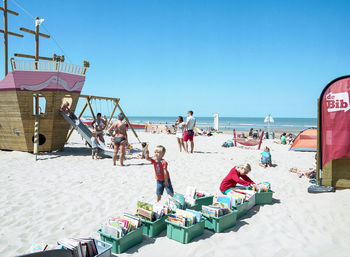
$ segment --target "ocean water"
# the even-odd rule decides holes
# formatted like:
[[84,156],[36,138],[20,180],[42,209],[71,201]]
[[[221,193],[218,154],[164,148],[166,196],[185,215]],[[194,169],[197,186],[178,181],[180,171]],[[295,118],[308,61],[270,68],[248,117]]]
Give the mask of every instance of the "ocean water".
[[[268,124],[264,122],[265,117],[219,117],[219,130],[231,130],[234,128],[240,130],[247,131],[251,128],[258,129],[267,129]],[[285,130],[286,132],[291,130],[295,131],[317,126],[317,118],[284,118],[274,117],[274,123],[270,123],[270,129],[274,129],[282,131]],[[144,124],[149,121],[153,124],[167,124],[172,125],[178,117],[152,117],[130,116],[129,119],[131,123]],[[204,129],[208,129],[208,127],[213,127],[214,123],[214,117],[196,117],[196,123],[199,128]]]

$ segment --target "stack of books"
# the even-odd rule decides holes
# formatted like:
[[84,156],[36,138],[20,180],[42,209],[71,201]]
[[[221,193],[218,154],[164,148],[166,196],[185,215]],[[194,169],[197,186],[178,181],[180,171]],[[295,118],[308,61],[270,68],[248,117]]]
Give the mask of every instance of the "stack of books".
[[148,221],[152,221],[153,205],[145,202],[139,201],[137,203],[137,215],[143,219]]
[[181,194],[175,192],[173,196],[174,197],[170,197],[170,195],[167,199],[166,204],[170,210],[175,211],[173,210],[180,209],[185,209],[186,207],[185,196]]
[[246,193],[236,190],[231,190],[227,195],[223,196],[218,196],[216,201],[224,204],[228,206],[228,208],[232,209],[234,207],[243,203],[246,199]]
[[187,207],[189,206],[193,206],[195,203],[196,188],[194,187],[187,187],[186,189],[185,198],[185,202]]
[[231,211],[228,205],[223,203],[217,202],[213,204],[208,206],[203,205],[202,208],[202,213],[210,217],[218,217],[223,216],[227,214],[231,213]]
[[123,237],[124,236],[130,232],[135,230],[139,227],[141,226],[141,220],[138,216],[126,213],[125,212],[123,216],[114,217],[108,218],[110,219],[106,223],[101,226],[101,231],[104,233],[108,234],[117,238]]
[[268,182],[263,182],[256,184],[256,185],[254,189],[255,191],[259,193],[262,192],[270,192],[271,190],[271,184]]
[[159,203],[153,204],[148,203],[140,201],[138,201],[137,206],[137,216],[144,220],[151,221],[155,221],[161,218],[169,213],[169,211],[168,206],[165,206]]
[[186,206],[187,208],[194,205],[196,199],[204,197],[209,196],[209,194],[205,192],[203,192],[197,191],[195,187],[187,187],[186,189],[185,200]]
[[97,255],[98,253],[97,248],[93,239],[91,238],[67,238],[60,240],[57,242],[63,249],[67,249],[73,252],[73,256],[76,257],[93,257]]
[[202,217],[202,213],[200,212],[188,209],[186,210],[176,209],[175,213],[168,216],[168,220],[173,223],[187,227],[189,227],[201,221]]

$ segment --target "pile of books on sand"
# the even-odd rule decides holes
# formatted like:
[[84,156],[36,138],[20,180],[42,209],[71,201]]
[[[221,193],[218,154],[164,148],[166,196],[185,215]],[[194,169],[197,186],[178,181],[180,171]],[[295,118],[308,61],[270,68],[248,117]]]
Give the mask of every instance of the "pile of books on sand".
[[153,204],[140,201],[138,201],[137,204],[137,216],[144,220],[149,221],[155,221],[161,218],[169,213],[169,211],[168,206],[163,205],[159,203],[157,203]]
[[262,192],[270,192],[271,190],[271,184],[268,182],[263,182],[256,184],[256,185],[254,189],[255,191],[259,193]]
[[186,210],[176,209],[174,214],[169,214],[168,218],[168,222],[169,221],[175,224],[181,225],[187,227],[189,227],[201,221],[202,219],[202,213],[200,212],[188,209]]
[[67,249],[73,252],[73,256],[76,257],[92,257],[97,255],[98,254],[97,247],[96,247],[94,239],[90,238],[64,238],[66,239],[59,240],[58,243],[63,249]]
[[223,216],[227,214],[231,213],[231,210],[228,205],[229,204],[217,202],[211,205],[207,206],[203,205],[202,208],[202,213],[210,217],[218,217]]
[[138,216],[126,213],[122,216],[113,217],[109,218],[106,223],[101,225],[101,231],[114,237],[119,238],[124,236],[130,232],[135,230],[139,227],[141,226],[141,220]]

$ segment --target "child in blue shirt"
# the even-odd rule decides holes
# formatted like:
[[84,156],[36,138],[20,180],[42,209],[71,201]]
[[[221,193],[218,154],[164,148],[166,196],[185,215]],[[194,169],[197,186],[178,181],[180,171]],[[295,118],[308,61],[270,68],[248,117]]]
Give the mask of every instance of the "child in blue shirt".
[[270,168],[272,165],[272,161],[270,151],[271,150],[267,147],[265,147],[263,152],[260,154],[262,155],[261,159],[261,163],[259,163],[259,165],[265,168],[269,166]]

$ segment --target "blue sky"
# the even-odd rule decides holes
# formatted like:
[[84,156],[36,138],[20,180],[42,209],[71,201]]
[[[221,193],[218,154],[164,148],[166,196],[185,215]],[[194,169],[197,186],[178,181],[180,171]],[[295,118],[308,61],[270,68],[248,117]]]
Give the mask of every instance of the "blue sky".
[[[237,117],[263,117],[270,113],[276,117],[316,117],[316,107],[317,99],[325,85],[336,77],[349,74],[350,46],[350,35],[347,31],[350,23],[350,1],[321,1],[243,0],[239,1],[171,0],[145,0],[141,1],[125,0],[106,1],[60,0],[36,0],[30,1],[14,0],[33,16],[46,19],[41,31],[52,35],[54,39],[40,39],[40,55],[65,54],[69,63],[82,64],[83,60],[89,60],[91,64],[83,90],[84,94],[119,97],[122,108],[129,116],[172,116],[183,115],[191,108],[197,116],[211,116],[214,111],[222,116]],[[9,16],[9,30],[19,33],[19,26],[33,28],[33,19],[16,5],[13,0],[8,0],[8,7],[20,13],[19,17]],[[9,56],[16,52],[34,54],[34,36],[26,34],[24,39],[10,37]],[[104,113],[111,109],[102,107]],[[99,101],[96,106],[101,112]],[[4,64],[0,63],[0,73]]]

